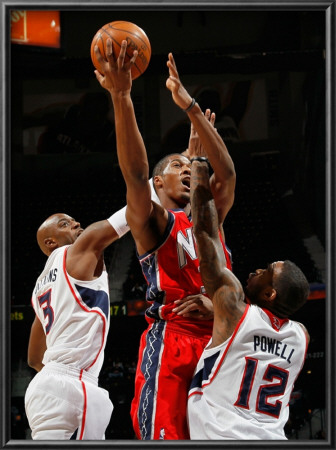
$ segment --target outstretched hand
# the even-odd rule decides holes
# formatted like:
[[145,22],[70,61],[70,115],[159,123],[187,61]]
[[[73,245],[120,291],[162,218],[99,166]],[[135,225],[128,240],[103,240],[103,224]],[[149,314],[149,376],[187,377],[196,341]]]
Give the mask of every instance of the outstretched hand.
[[122,41],[119,55],[117,59],[113,53],[112,40],[107,38],[106,43],[106,54],[107,60],[103,57],[97,44],[94,49],[97,60],[99,62],[103,75],[97,69],[94,72],[98,81],[102,87],[109,91],[111,93],[130,92],[132,84],[131,69],[138,55],[138,51],[134,49],[132,58],[127,61],[125,61],[127,45],[127,40]]
[[176,314],[184,317],[195,318],[201,320],[210,320],[214,318],[213,309],[213,305],[211,300],[207,297],[201,294],[197,294],[188,296],[182,299],[177,300],[174,302],[177,306],[173,310]]
[[184,87],[180,79],[174,59],[172,53],[169,53],[168,57],[167,66],[169,70],[169,76],[166,82],[166,87],[171,91],[174,102],[182,109],[187,109],[190,105],[192,101],[192,97],[190,95]]

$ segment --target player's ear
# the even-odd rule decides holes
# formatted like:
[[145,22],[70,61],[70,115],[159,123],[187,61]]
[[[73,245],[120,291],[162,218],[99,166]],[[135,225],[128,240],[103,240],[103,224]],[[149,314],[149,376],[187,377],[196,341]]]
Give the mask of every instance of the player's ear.
[[262,292],[262,298],[267,302],[274,301],[275,297],[276,299],[277,294],[276,290],[271,286],[267,286]]
[[157,175],[153,177],[153,182],[156,189],[158,189],[162,188],[163,182],[162,177],[158,175]]
[[50,251],[52,251],[59,246],[58,245],[58,244],[54,238],[49,237],[44,240],[45,247]]

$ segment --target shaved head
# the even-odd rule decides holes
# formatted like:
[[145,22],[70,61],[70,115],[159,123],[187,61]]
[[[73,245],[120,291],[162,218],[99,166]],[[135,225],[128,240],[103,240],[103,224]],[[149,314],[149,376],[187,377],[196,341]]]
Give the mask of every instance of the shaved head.
[[80,224],[67,214],[61,213],[57,213],[48,217],[40,226],[37,231],[37,242],[41,250],[45,255],[49,256],[56,248],[71,244],[76,240],[79,234],[79,231],[82,231]]
[[55,229],[55,224],[57,221],[59,217],[63,216],[63,214],[58,213],[50,216],[41,224],[37,231],[37,241],[40,248],[42,252],[48,256],[50,255],[52,251],[48,245],[47,244],[52,237],[54,233]]

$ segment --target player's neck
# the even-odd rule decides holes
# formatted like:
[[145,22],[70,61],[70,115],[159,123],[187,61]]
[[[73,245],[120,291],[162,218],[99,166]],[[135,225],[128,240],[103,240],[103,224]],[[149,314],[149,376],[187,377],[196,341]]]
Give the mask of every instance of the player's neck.
[[186,203],[182,201],[181,202],[177,202],[177,201],[167,196],[162,196],[160,199],[161,204],[164,208],[169,209],[175,210],[176,209],[181,209],[190,208],[190,203]]

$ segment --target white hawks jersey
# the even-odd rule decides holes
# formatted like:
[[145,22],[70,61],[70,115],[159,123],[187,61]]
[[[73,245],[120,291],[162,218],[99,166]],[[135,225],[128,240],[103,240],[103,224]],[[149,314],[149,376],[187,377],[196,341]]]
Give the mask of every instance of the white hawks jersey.
[[32,296],[32,305],[45,330],[47,350],[44,355],[43,365],[51,361],[68,365],[81,370],[85,370],[98,378],[104,359],[104,350],[110,322],[110,305],[107,273],[105,267],[100,277],[91,281],[80,281],[73,278],[67,273],[65,265],[67,251],[69,246],[63,246],[53,251],[49,257],[43,270],[36,283]]
[[211,341],[203,352],[195,371],[188,397],[188,417],[191,439],[226,440],[255,440],[286,439],[284,429],[289,413],[289,402],[294,383],[304,364],[308,342],[301,325],[288,319],[279,319],[267,310],[262,309],[255,305],[247,305],[244,313],[230,338],[223,343],[213,348],[208,348]]

